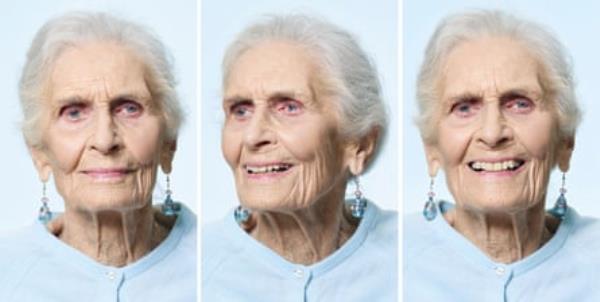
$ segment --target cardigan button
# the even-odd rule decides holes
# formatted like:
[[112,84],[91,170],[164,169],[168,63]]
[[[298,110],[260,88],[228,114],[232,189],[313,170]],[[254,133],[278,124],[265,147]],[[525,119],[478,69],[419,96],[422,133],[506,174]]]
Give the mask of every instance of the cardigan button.
[[298,278],[302,278],[304,276],[304,272],[303,270],[298,268],[299,269],[295,269],[294,272],[294,276]]
[[500,276],[504,275],[505,271],[505,268],[500,266],[499,266],[495,268],[495,273],[499,276]]

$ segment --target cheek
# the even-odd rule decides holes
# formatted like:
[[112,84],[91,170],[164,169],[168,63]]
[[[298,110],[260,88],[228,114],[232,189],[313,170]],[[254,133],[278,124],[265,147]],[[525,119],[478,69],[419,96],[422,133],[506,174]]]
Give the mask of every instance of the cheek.
[[[531,119],[526,123],[514,125],[514,128],[522,143],[532,157],[539,160],[551,160],[554,156],[553,152],[555,143],[555,125],[550,117],[547,116],[543,118]],[[531,131],[531,129],[538,129],[535,131]]]
[[58,172],[68,173],[74,171],[77,167],[84,149],[86,145],[86,141],[89,139],[89,135],[84,132],[72,133],[61,133],[59,135],[51,131],[46,136],[45,143],[49,157],[51,161],[52,169]]
[[320,125],[316,123],[306,123],[311,126],[303,125],[288,128],[286,131],[280,131],[279,135],[279,140],[294,157],[300,161],[308,161],[315,160],[319,155],[319,153],[327,153],[328,146],[331,145],[332,136],[325,125]]
[[162,138],[161,140],[162,134],[159,119],[151,118],[140,122],[140,123],[133,127],[122,128],[122,134],[125,145],[133,157],[141,164],[152,164],[158,161],[161,148]]
[[241,153],[242,137],[241,132],[232,130],[228,126],[224,126],[222,133],[222,137],[221,147],[223,155],[228,164],[232,167],[236,166],[239,161],[240,151]]
[[454,164],[458,164],[462,162],[472,136],[470,130],[467,128],[452,128],[441,125],[437,132],[438,134],[438,140],[437,142],[443,166]]

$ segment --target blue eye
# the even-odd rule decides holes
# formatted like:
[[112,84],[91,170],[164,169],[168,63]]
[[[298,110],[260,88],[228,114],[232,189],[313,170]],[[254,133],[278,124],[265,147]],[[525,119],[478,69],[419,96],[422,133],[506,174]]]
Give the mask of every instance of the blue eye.
[[285,109],[289,112],[293,112],[299,110],[299,107],[297,105],[290,103],[288,104],[286,104]]
[[532,111],[534,109],[535,105],[532,101],[526,98],[520,97],[521,98],[516,98],[506,102],[504,106],[511,112],[521,114],[528,113]]
[[481,107],[481,102],[480,102],[476,100],[467,100],[465,101],[460,101],[454,104],[451,108],[451,113],[460,117],[467,117],[471,116],[477,112]]
[[60,110],[59,115],[61,119],[64,119],[69,122],[77,122],[83,120],[89,115],[90,107],[84,104],[71,104],[65,106]]
[[464,112],[465,113],[469,111],[471,107],[471,105],[467,103],[464,103],[457,106],[457,110],[461,112]]
[[277,103],[276,108],[277,111],[283,113],[287,115],[297,115],[302,113],[303,111],[303,107],[302,103],[296,100],[291,99],[287,99]]
[[252,104],[250,104],[246,102],[241,102],[232,105],[229,110],[229,114],[237,119],[243,119],[248,117],[252,112]]
[[143,109],[142,105],[138,104],[137,102],[131,101],[125,101],[114,108],[114,113],[118,116],[128,118],[134,118],[138,117],[142,114],[143,110]]

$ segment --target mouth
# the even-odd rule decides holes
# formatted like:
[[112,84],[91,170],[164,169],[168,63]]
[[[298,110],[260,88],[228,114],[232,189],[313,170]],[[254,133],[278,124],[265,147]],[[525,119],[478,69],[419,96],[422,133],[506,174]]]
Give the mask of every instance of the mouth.
[[133,170],[125,168],[94,168],[90,169],[82,170],[82,173],[94,179],[99,180],[112,180],[124,178],[129,173],[133,172]]
[[474,171],[478,173],[485,172],[497,172],[516,171],[525,164],[525,160],[519,159],[508,159],[510,160],[494,161],[472,161],[468,163],[469,168]]
[[291,169],[294,165],[287,163],[276,163],[270,164],[265,165],[261,164],[248,164],[242,165],[247,174],[254,175],[262,175],[269,174],[284,173]]

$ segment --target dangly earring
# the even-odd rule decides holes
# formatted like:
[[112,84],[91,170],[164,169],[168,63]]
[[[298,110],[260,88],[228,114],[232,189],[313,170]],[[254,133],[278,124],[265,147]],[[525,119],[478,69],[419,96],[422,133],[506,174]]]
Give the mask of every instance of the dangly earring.
[[180,211],[181,210],[181,206],[180,204],[173,201],[171,197],[172,193],[172,191],[170,185],[170,174],[166,174],[166,196],[163,204],[161,208],[162,213],[167,216],[173,216],[177,215]]
[[251,214],[250,210],[245,208],[240,205],[234,210],[234,217],[237,223],[241,225],[242,224],[246,223],[249,219]]
[[423,211],[423,216],[424,216],[426,220],[430,221],[434,219],[437,215],[437,207],[434,201],[435,194],[433,190],[434,180],[433,176],[430,181],[430,183],[427,202],[425,204]]
[[365,197],[364,199],[360,186],[359,176],[354,176],[353,181],[355,186],[354,195],[353,199],[346,204],[351,214],[351,216],[357,219],[361,219],[364,215],[367,204]]
[[42,195],[41,199],[42,205],[39,210],[38,216],[38,220],[43,223],[45,224],[49,222],[52,218],[52,214],[48,205],[49,200],[46,194],[46,182],[43,182],[43,186]]
[[562,182],[560,190],[559,189],[560,194],[556,201],[554,207],[548,212],[557,218],[562,219],[563,219],[566,213],[568,208],[567,203],[567,201],[565,197],[565,194],[567,191],[565,187],[565,174],[563,171],[562,178]]

